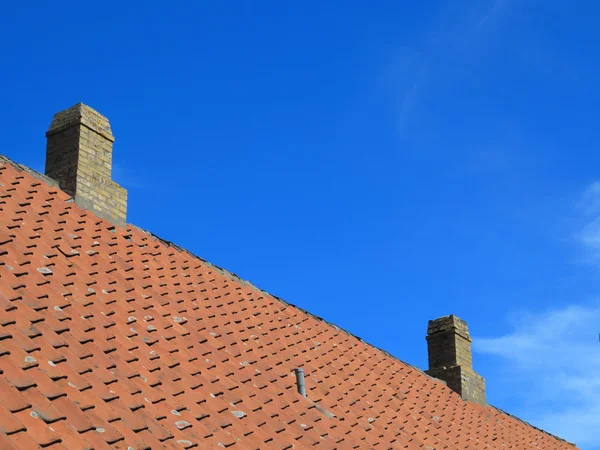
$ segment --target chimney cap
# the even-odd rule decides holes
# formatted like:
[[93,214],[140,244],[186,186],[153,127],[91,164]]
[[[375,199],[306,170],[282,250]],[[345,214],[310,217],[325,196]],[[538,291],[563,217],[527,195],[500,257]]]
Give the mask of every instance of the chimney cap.
[[101,135],[112,142],[114,142],[114,137],[108,119],[104,116],[92,108],[80,102],[71,107],[56,113],[46,134],[47,137],[53,135],[73,126],[83,125]]
[[446,315],[448,316],[443,316],[428,322],[427,334],[430,335],[437,333],[451,331],[456,331],[469,337],[469,333],[467,324],[465,321],[454,315]]

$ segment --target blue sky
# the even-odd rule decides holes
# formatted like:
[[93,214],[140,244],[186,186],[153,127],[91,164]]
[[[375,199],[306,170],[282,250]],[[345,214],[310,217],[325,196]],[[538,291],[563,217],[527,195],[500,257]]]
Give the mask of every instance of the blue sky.
[[489,402],[588,449],[598,449],[594,429],[600,429],[600,300],[600,136],[597,132],[600,55],[597,51],[599,5],[589,2],[518,0],[412,2],[304,1],[166,2],[12,2],[4,6],[0,22],[0,130],[2,137],[0,154],[43,171],[46,130],[54,113],[81,101],[110,118],[115,136],[114,178],[129,190],[129,221],[173,242],[348,330],[408,362],[426,369],[426,321],[452,312],[467,320],[475,340],[475,367],[487,380]]

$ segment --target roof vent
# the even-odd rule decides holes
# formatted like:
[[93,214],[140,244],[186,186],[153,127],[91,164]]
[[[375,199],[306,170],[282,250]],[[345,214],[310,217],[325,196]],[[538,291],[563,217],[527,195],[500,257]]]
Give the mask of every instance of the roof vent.
[[304,372],[303,368],[296,368],[294,370],[296,377],[297,392],[303,397],[306,397],[306,393],[305,382]]
[[426,373],[433,377],[446,381],[447,386],[459,394],[463,399],[484,405],[486,405],[485,379],[473,370],[472,363],[471,339],[466,322],[455,316],[451,315],[429,321],[427,335],[429,367]]
[[114,140],[108,119],[84,104],[79,103],[70,108],[55,114],[47,134],[47,146],[45,174],[58,182],[61,189],[71,195],[80,207],[91,210],[98,216],[118,225],[126,225],[127,191],[112,180],[112,148]]

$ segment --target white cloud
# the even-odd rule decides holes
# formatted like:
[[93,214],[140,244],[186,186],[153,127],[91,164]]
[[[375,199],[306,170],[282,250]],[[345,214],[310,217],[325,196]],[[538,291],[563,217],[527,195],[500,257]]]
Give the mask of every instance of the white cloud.
[[[505,401],[512,404],[510,412],[545,430],[577,444],[582,449],[600,449],[600,302],[582,302],[547,311],[521,313],[512,320],[511,331],[502,336],[473,338],[474,351],[492,356],[492,362],[498,364],[499,370],[493,373],[493,384],[510,394]],[[594,182],[584,191],[576,205],[581,221],[579,229],[574,235],[577,245],[584,251],[586,261],[600,266],[600,182]]]
[[600,346],[598,335],[600,328],[600,307],[570,305],[564,308],[550,311],[540,314],[523,314],[513,325],[514,330],[503,336],[492,338],[474,338],[474,351],[500,357],[504,373],[497,380],[508,385],[517,381],[526,399],[514,413],[543,429],[577,444],[583,449],[600,449]]
[[[541,428],[579,445],[581,449],[600,449],[600,302],[572,304],[556,309],[534,313],[521,313],[512,322],[512,331],[500,337],[474,338],[474,351],[497,357],[494,361],[499,364],[500,369],[493,380],[515,398],[516,410],[511,412]],[[584,191],[576,206],[582,220],[580,230],[574,234],[576,243],[584,250],[587,262],[600,263],[600,182],[594,182]]]

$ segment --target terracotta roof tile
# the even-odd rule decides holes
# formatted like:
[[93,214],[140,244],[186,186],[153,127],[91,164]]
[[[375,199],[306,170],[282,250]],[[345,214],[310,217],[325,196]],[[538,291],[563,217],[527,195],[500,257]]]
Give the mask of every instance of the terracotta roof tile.
[[[193,448],[300,449],[408,449],[501,448],[559,450],[575,447],[493,408],[465,402],[443,384],[343,331],[268,294],[193,255],[132,226],[117,228],[75,205],[66,194],[8,163],[0,166],[0,422],[0,448],[100,449]],[[293,368],[305,368],[308,399],[297,395]]]

